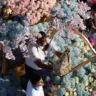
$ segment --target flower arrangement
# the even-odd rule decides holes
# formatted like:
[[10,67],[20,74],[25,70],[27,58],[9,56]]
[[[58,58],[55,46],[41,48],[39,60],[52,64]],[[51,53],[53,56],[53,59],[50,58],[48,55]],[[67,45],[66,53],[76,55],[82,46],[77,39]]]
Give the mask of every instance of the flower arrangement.
[[56,28],[60,35],[64,30],[68,30],[68,31],[72,29],[80,29],[84,30],[86,28],[83,22],[83,20],[88,19],[90,17],[88,13],[86,12],[91,9],[89,8],[91,7],[87,7],[89,6],[85,3],[83,2],[77,2],[76,0],[70,1],[72,0],[61,0],[60,3],[56,4],[58,5],[56,6],[52,9],[53,17],[53,19],[52,26]]
[[[42,5],[44,9],[37,10],[39,5],[40,9],[41,7],[42,6],[38,4],[41,2],[43,3],[48,1],[46,0],[29,0],[10,0],[5,3],[12,8],[13,12],[13,16],[18,15],[22,15],[27,16],[28,20],[24,17],[20,16],[21,17],[17,16],[13,19],[5,22],[4,21],[0,16],[0,41],[3,46],[3,51],[5,54],[6,58],[15,60],[15,57],[12,51],[17,48],[19,47],[24,56],[24,57],[28,56],[27,52],[28,52],[27,48],[27,44],[30,42],[32,44],[36,43],[36,38],[40,38],[40,34],[37,32],[41,31],[48,30],[48,29],[50,25],[49,23],[42,25],[41,23],[37,25],[33,26],[30,26],[30,24],[33,25],[39,21],[41,17],[45,16],[43,15],[49,16],[49,13],[50,13],[46,8],[52,9],[47,6],[45,7]],[[53,18],[53,22],[49,22],[52,23],[52,27],[55,27],[59,33],[60,36],[56,33],[54,37],[54,41],[55,40],[57,45],[56,47],[61,51],[63,51],[66,46],[69,46],[71,50],[72,62],[72,67],[73,67],[86,60],[92,57],[94,55],[93,54],[90,50],[90,49],[79,36],[73,33],[72,33],[71,29],[77,28],[78,29],[84,29],[85,27],[83,23],[83,19],[89,18],[89,16],[86,11],[90,9],[86,4],[82,2],[78,2],[75,0],[61,0],[52,10]],[[46,88],[48,91],[51,90],[51,96],[70,96],[91,96],[95,96],[96,92],[95,93],[96,86],[93,85],[96,85],[96,65],[95,61],[81,68],[76,71],[70,73],[70,74],[61,77],[56,75],[54,72],[50,73],[51,77],[50,75],[46,80],[47,84],[47,88]],[[15,74],[12,70],[8,75],[3,78],[0,74],[0,94],[14,96],[14,95],[21,96],[25,96],[25,91],[17,88],[19,87],[20,89],[20,82],[19,78],[17,79]],[[50,56],[55,62],[58,58],[53,58],[54,53],[51,49],[51,52],[52,56]],[[48,2],[53,5],[51,1],[51,0],[49,1]],[[38,16],[34,17],[38,12]],[[34,13],[34,9],[37,12],[37,13]],[[36,2],[38,3],[35,7]],[[42,12],[40,13],[40,15],[38,11]],[[31,8],[33,8],[32,12]],[[43,11],[46,9],[47,11]],[[47,29],[45,28],[47,25]],[[32,14],[33,16],[31,19]],[[32,7],[35,6],[34,8]],[[90,94],[93,93],[92,95]]]
[[56,1],[57,0],[49,0],[51,1],[47,0],[6,0],[6,6],[10,6],[12,9],[13,10],[12,15],[15,16],[19,15],[26,16],[30,22],[30,25],[33,25],[37,23],[41,20],[41,18],[45,17],[49,17],[50,15],[51,10],[54,5],[55,5]]
[[30,42],[33,44],[36,43],[37,37],[39,38],[41,36],[38,32],[34,32],[30,30],[30,27],[28,22],[26,18],[20,17],[19,20],[20,18],[19,22],[17,17],[15,21],[15,19],[13,20],[8,20],[8,21],[4,23],[2,21],[0,28],[0,41],[3,42],[3,52],[5,53],[5,57],[8,59],[12,59],[14,60],[15,58],[12,51],[13,50],[19,47],[24,56],[24,57],[28,56],[27,43]]

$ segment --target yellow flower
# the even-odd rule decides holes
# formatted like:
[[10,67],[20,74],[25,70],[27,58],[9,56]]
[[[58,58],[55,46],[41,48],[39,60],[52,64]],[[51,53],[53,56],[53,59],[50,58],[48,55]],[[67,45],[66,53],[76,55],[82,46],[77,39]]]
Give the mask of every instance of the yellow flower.
[[12,9],[9,7],[5,7],[3,11],[3,14],[4,18],[8,18],[12,13]]

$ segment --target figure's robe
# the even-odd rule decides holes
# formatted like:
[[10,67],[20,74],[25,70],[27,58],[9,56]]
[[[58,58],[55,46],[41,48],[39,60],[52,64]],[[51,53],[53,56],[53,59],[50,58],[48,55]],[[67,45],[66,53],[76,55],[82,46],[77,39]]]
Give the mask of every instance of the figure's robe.
[[53,69],[56,74],[60,76],[66,75],[71,69],[72,67],[72,63],[70,53],[70,48],[68,47],[66,47],[64,52],[61,56],[57,61],[56,64],[53,65]]

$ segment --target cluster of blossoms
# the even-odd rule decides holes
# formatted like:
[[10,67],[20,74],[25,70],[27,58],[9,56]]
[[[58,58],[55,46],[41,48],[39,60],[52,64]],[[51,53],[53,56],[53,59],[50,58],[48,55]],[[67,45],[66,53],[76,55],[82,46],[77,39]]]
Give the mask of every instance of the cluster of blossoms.
[[5,23],[2,22],[0,28],[0,42],[4,42],[2,43],[3,45],[3,51],[5,54],[6,58],[11,59],[15,59],[14,54],[13,56],[12,50],[15,50],[16,48],[20,48],[21,52],[23,53],[24,57],[28,56],[27,44],[29,43],[29,42],[33,44],[36,43],[37,37],[38,39],[41,35],[37,32],[34,32],[30,30],[30,26],[29,25],[28,20],[22,17],[19,17],[19,20],[20,18],[22,22],[15,21],[9,20]]
[[92,95],[92,96],[96,96],[96,91],[94,91]]
[[66,29],[70,30],[73,29],[80,29],[84,30],[86,27],[84,25],[83,20],[88,19],[90,17],[87,11],[90,10],[90,6],[89,8],[88,5],[86,3],[82,2],[77,2],[74,0],[73,1],[69,0],[61,0],[59,4],[57,4],[57,6],[52,9],[53,16],[53,20],[52,24],[54,28],[55,27],[60,33],[60,35],[62,31]]
[[44,16],[48,17],[50,15],[51,11],[51,10],[55,4],[56,2],[56,0],[6,0],[6,6],[7,6],[11,7],[13,11],[12,13],[13,17],[15,14],[15,16],[20,15],[25,16],[29,19],[30,23],[30,25],[33,25],[39,22],[37,21],[40,21],[42,17],[43,19]]

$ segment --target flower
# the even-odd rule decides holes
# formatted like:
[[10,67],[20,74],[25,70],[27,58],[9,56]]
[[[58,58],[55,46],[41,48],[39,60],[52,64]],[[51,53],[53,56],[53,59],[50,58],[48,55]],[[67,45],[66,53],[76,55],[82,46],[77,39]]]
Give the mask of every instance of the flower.
[[12,13],[13,16],[19,15],[26,16],[30,22],[31,25],[33,25],[37,23],[39,23],[37,22],[41,20],[41,18],[45,17],[43,16],[48,16],[46,17],[50,16],[52,7],[53,7],[56,2],[56,0],[6,0],[6,5],[11,7],[13,12],[12,11],[13,15]]
[[92,96],[96,96],[96,92],[95,90],[92,94]]
[[77,2],[73,0],[74,1],[70,0],[61,0],[59,5],[58,3],[57,6],[55,6],[52,10],[53,17],[52,26],[57,29],[59,35],[62,35],[62,32],[64,32],[64,30],[80,29],[82,30],[86,29],[86,27],[83,23],[83,20],[88,19],[90,17],[87,11],[90,10],[90,6],[89,8],[88,5],[82,2]]

